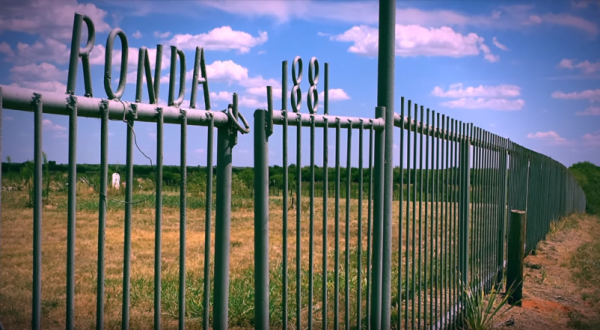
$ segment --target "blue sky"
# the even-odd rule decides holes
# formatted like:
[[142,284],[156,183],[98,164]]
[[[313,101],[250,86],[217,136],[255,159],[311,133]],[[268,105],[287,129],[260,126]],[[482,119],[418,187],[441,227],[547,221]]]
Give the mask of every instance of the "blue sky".
[[[304,76],[300,86],[304,94],[308,91],[308,63],[311,57],[317,57],[322,68],[318,91],[323,92],[323,63],[330,63],[330,115],[373,117],[376,103],[377,39],[378,5],[376,1],[276,1],[72,1],[10,0],[2,3],[0,13],[0,84],[64,93],[74,12],[82,12],[93,19],[96,29],[96,45],[91,55],[94,97],[107,98],[103,87],[104,49],[109,31],[117,26],[125,31],[129,42],[128,81],[122,100],[134,101],[138,47],[148,47],[153,67],[156,43],[164,46],[160,103],[167,101],[171,44],[185,51],[188,72],[184,107],[188,107],[195,46],[204,47],[213,110],[224,110],[234,91],[240,95],[240,110],[252,124],[253,110],[266,107],[266,85],[275,88],[275,107],[280,108],[281,61],[288,60],[290,68],[295,55],[304,60]],[[500,1],[397,1],[395,109],[399,113],[401,96],[459,120],[473,124],[554,158],[567,166],[585,160],[600,164],[600,1],[565,1],[536,2]],[[10,156],[14,163],[33,159],[33,113],[4,109],[2,125],[2,157]],[[44,149],[50,160],[67,163],[67,116],[44,115]],[[99,163],[100,123],[98,119],[80,118],[78,134],[78,163]],[[190,127],[188,131],[188,165],[205,165],[206,128]],[[124,122],[110,121],[109,162],[124,164],[126,127]],[[166,124],[164,164],[179,164],[179,127]],[[155,124],[139,123],[135,125],[140,148],[155,159]],[[239,136],[234,152],[234,166],[252,166],[252,135]],[[276,127],[270,146],[270,163],[281,164],[281,127]],[[290,129],[290,162],[295,162],[295,129]],[[121,45],[117,40],[113,52],[113,64],[119,63]],[[358,132],[353,132],[353,162],[356,166]],[[81,64],[76,95],[84,95]],[[303,134],[303,153],[308,154],[308,129]],[[146,164],[147,160],[136,150],[135,163]],[[320,163],[322,151],[319,132],[316,155]],[[119,66],[114,65],[112,77],[118,77]],[[301,112],[308,112],[304,95]],[[341,157],[345,159],[345,131]],[[330,145],[334,144],[333,129],[330,133]],[[201,96],[197,108],[204,107]],[[149,101],[144,90],[144,103]],[[400,139],[396,129],[396,145]]]

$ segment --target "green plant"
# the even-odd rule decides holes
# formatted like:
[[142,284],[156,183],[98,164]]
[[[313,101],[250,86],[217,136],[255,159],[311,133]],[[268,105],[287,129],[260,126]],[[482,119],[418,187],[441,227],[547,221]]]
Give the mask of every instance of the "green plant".
[[[507,304],[508,299],[517,287],[513,284],[507,291],[503,297],[500,297],[496,287],[492,286],[491,290],[486,297],[485,292],[481,287],[480,281],[473,279],[471,285],[466,285],[461,282],[461,288],[463,293],[464,311],[464,330],[491,330],[494,326],[493,321],[496,316],[502,315],[512,308],[512,306],[502,312],[501,309]],[[492,279],[491,283],[496,283],[495,279]]]

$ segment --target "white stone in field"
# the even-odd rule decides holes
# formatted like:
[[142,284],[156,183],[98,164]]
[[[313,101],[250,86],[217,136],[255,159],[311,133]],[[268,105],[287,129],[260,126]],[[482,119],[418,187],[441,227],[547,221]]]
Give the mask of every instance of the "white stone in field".
[[115,189],[119,189],[120,185],[120,175],[117,173],[113,173],[112,178],[112,185]]

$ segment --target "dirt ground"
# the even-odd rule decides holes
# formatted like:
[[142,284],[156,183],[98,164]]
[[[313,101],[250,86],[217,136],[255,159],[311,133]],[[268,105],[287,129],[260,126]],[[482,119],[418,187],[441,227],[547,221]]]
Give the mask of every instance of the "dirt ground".
[[535,255],[528,255],[525,260],[525,274],[522,307],[514,307],[505,314],[497,318],[495,322],[498,329],[541,329],[545,330],[564,329],[600,329],[600,306],[584,300],[582,295],[591,288],[581,288],[573,280],[569,265],[572,255],[577,252],[577,248],[587,242],[600,239],[600,219],[591,216],[581,215],[575,225],[565,225],[570,228],[559,228],[555,233],[551,233],[545,241],[540,242]]

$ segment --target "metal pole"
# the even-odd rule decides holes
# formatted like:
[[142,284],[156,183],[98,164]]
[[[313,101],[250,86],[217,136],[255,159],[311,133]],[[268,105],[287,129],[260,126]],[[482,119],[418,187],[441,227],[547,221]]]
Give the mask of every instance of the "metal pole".
[[41,325],[41,260],[42,256],[41,249],[42,237],[41,233],[42,227],[42,117],[43,111],[42,98],[40,94],[33,94],[34,118],[34,166],[33,223],[33,275],[32,310],[32,330],[40,329]]
[[[382,329],[381,322],[382,296],[382,276],[383,230],[383,217],[384,177],[383,173],[384,161],[384,131],[375,131],[375,155],[374,160],[375,164],[374,191],[373,242],[372,273],[371,310],[371,329]],[[376,118],[385,118],[385,107],[376,107]]]
[[69,116],[69,148],[68,194],[68,217],[67,250],[67,280],[66,297],[66,329],[74,329],[75,281],[75,250],[76,208],[77,178],[76,170],[77,164],[76,154],[77,146],[77,99],[71,95],[68,103],[68,107],[70,111]]
[[218,329],[228,329],[228,324],[229,271],[230,241],[231,190],[232,166],[232,151],[235,141],[236,133],[232,132],[231,128],[227,127],[218,129],[217,154],[217,180],[215,230],[215,269],[214,292],[213,328]]
[[268,247],[269,223],[269,179],[268,156],[268,137],[265,130],[265,125],[267,112],[263,110],[257,110],[254,114],[254,173],[255,177],[254,186],[254,196],[255,200],[254,207],[254,233],[255,240],[254,244],[255,272],[255,313],[254,327],[257,329],[269,329],[269,251]]
[[380,143],[384,144],[383,185],[379,188],[384,190],[383,197],[382,231],[382,250],[381,297],[381,328],[389,330],[391,321],[391,270],[392,240],[392,214],[393,192],[393,153],[394,121],[394,85],[395,63],[395,26],[396,0],[380,0],[379,9],[379,26],[378,79],[377,106],[385,108],[385,116],[386,122],[384,135],[382,134]]
[[161,329],[161,256],[162,234],[162,192],[163,170],[163,116],[162,109],[157,108],[157,133],[156,131],[157,140],[156,181],[155,224],[155,244],[154,277],[154,329],[157,330]]
[[186,224],[187,216],[186,212],[187,200],[187,145],[187,119],[186,112],[182,110],[181,125],[180,164],[180,247],[179,278],[179,315],[178,326],[179,330],[185,330],[186,301],[185,291],[186,287]]
[[101,175],[99,201],[98,245],[97,285],[96,328],[98,330],[104,329],[104,289],[105,269],[104,262],[105,240],[106,216],[106,203],[108,172],[108,113],[107,109],[103,109],[101,121],[101,144],[100,148],[101,152]]

